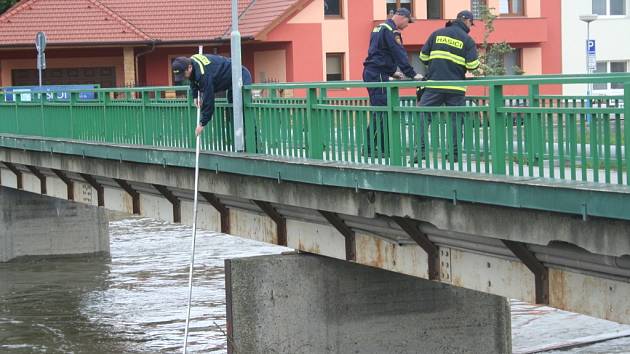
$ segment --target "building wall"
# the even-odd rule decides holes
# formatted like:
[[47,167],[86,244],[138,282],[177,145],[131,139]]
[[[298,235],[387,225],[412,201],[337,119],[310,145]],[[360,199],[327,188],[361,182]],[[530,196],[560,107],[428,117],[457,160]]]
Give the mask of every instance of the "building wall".
[[542,49],[539,47],[532,47],[528,48],[522,48],[522,68],[526,75],[538,75],[542,74],[543,69],[542,60]]
[[281,50],[258,51],[254,52],[255,74],[257,82],[264,82],[268,80],[283,82],[286,82],[286,50]]
[[[443,17],[447,19],[452,19],[456,18],[457,14],[458,13],[463,10],[469,10],[471,6],[470,5],[470,0],[449,0],[447,1],[443,1]],[[421,2],[426,4],[426,0]],[[426,5],[425,6],[426,9]]]
[[[297,77],[310,77],[312,81],[324,81],[326,72],[325,61],[325,53],[345,53],[345,70],[344,75],[347,80],[361,80],[364,60],[367,52],[371,30],[378,23],[386,19],[386,4],[384,0],[361,1],[343,0],[343,16],[339,19],[325,18],[323,14],[323,0],[315,0],[293,17],[273,31],[267,40],[285,40],[293,42],[294,46],[303,41],[302,35],[321,37],[321,52],[316,52],[317,42],[310,43],[307,50],[315,57],[321,57],[321,64],[306,68],[310,74],[297,74],[293,81],[301,81]],[[522,49],[522,66],[527,74],[560,73],[562,63],[560,57],[561,38],[551,33],[560,28],[560,0],[526,0],[525,9],[526,17],[502,17],[495,22],[496,30],[489,41],[494,42],[507,41],[515,47]],[[430,33],[444,25],[444,20],[422,20],[410,25],[403,33],[406,50],[416,56]],[[444,2],[444,18],[454,18],[459,11],[470,8],[470,0],[450,0]],[[427,0],[414,0],[414,16],[419,19],[427,19]],[[321,34],[300,32],[298,37],[297,32],[289,28],[310,25],[314,31],[321,25]],[[330,95],[348,95],[365,94],[364,90],[331,90]],[[483,25],[478,25],[472,29],[471,34],[478,44],[483,37]],[[296,60],[293,70],[297,73],[304,71],[301,60]],[[559,93],[559,87],[542,87],[543,92]],[[490,7],[499,8],[499,0],[490,0]],[[287,56],[305,54],[296,52],[295,47]],[[312,75],[321,66],[321,76]],[[517,93],[523,93],[523,88],[519,88]],[[291,74],[287,74],[289,82]]]
[[[443,0],[443,17],[446,19],[452,19],[456,17],[457,13],[463,10],[469,10],[471,7],[471,0]],[[541,0],[525,0],[525,15],[528,17],[541,17]],[[372,17],[376,20],[382,20],[386,19],[386,2],[382,0],[372,0]],[[418,19],[427,19],[427,0],[413,0],[413,15]],[[489,0],[487,5],[491,8],[495,8],[495,14],[500,5],[500,0]]]
[[322,0],[315,0],[310,2],[307,6],[292,17],[288,22],[290,24],[300,24],[309,23],[322,22],[324,18]]
[[[47,57],[47,69],[60,68],[114,66],[116,71],[116,86],[124,86],[124,68],[122,48],[92,48],[70,49],[51,49],[49,48],[46,53]],[[17,69],[36,69],[36,54],[35,50],[30,51],[26,50],[18,50],[12,51],[4,50],[0,52],[0,86],[12,86],[12,70]]]
[[[322,59],[325,64],[326,60],[326,53],[344,53],[344,61],[343,65],[346,76],[349,71],[349,61],[348,56],[350,43],[349,42],[348,8],[348,0],[345,0],[342,6],[343,18],[325,19],[322,28],[322,40],[323,48]],[[322,77],[326,77],[326,66],[323,69]],[[313,2],[323,2],[323,0],[317,0]]]
[[270,42],[288,42],[286,64],[287,62],[287,81],[299,81],[303,82],[314,81],[321,81],[324,70],[324,63],[322,59],[321,53],[323,53],[322,32],[322,23],[292,23],[287,22],[277,27],[268,34],[267,39]]
[[[343,0],[343,16],[338,19],[325,18],[323,12],[323,0],[314,0],[298,13],[265,35],[264,42],[243,42],[243,63],[249,68],[257,82],[262,81],[261,73],[285,81],[324,81],[326,76],[326,53],[344,53],[344,76],[346,80],[361,80],[364,60],[367,53],[371,29],[386,17],[386,2],[382,0]],[[560,2],[569,0],[526,0],[526,17],[508,18],[502,17],[494,23],[497,29],[490,41],[506,41],[523,50],[522,65],[527,74],[560,73],[562,66],[562,39],[560,35]],[[180,47],[159,47],[140,56],[138,69],[139,85],[146,86],[171,85],[170,62],[173,57],[181,55],[189,56],[197,52],[197,46]],[[49,58],[49,65],[74,65],[77,60],[86,63],[102,60],[116,63],[118,84],[123,86],[124,80],[122,48],[110,48],[116,55],[108,55],[101,49],[93,49],[99,56],[94,58],[83,58],[86,54],[84,49],[74,49],[65,53],[63,58]],[[421,20],[409,26],[403,33],[406,49],[416,56],[429,34],[444,25],[444,20]],[[0,84],[7,85],[10,78],[10,69],[15,65],[34,65],[34,59],[29,51],[30,63],[16,57],[6,58],[0,51]],[[470,8],[470,0],[445,0],[444,16],[452,19],[458,11]],[[427,0],[414,0],[414,16],[419,19],[426,18]],[[229,46],[205,47],[204,51],[229,56]],[[483,35],[483,26],[479,25],[473,28],[471,34],[479,44]],[[364,90],[337,90],[332,95],[348,95],[365,94]],[[490,6],[498,7],[498,0],[490,0]],[[137,48],[136,54],[148,50]],[[572,2],[570,7],[578,7]],[[580,32],[574,29],[573,34]]]
[[[370,19],[374,11],[374,4],[368,1],[362,3],[354,1],[350,1],[348,9],[353,16],[349,18],[348,24],[349,26],[349,40],[351,44],[349,50],[350,69],[348,77],[351,80],[362,80],[363,65],[369,46],[369,37],[375,22],[364,19]],[[348,92],[349,96],[364,96],[368,93],[363,89],[356,89]],[[385,13],[384,7],[381,13]]]
[[[545,0],[541,2],[541,17],[546,19],[547,31],[547,40],[541,44],[542,56],[542,74],[558,74],[562,73],[562,43],[561,26],[562,22],[561,13],[561,0]],[[559,94],[563,91],[560,85],[548,85],[540,89],[541,94]],[[531,30],[528,27],[527,31]]]
[[[304,9],[288,21],[288,24],[321,24],[321,34],[322,52],[319,54],[323,64],[321,68],[321,78],[326,78],[326,53],[344,53],[344,71],[347,75],[350,69],[349,50],[349,1],[347,0],[341,0],[342,16],[336,18],[332,17],[328,18],[324,16],[324,0],[314,0]],[[357,16],[353,12],[352,17]]]
[[[591,1],[562,0],[562,51],[563,73],[569,74],[586,73],[586,63],[585,44],[587,32],[586,23],[579,20],[579,16],[592,13]],[[590,23],[590,37],[596,41],[596,61],[626,61],[630,67],[630,46],[626,37],[630,24],[630,0],[626,0],[626,16],[601,16],[594,22]],[[586,95],[586,85],[565,85],[562,93],[568,95]],[[613,90],[597,91],[593,94],[615,94]]]
[[[385,1],[377,0],[372,0],[372,14],[371,18],[375,20],[376,21],[382,21],[386,19],[387,18],[386,9],[386,3]],[[366,3],[370,3],[367,0]]]
[[541,17],[541,1],[543,0],[526,0],[525,4],[525,8],[526,14],[529,17]]

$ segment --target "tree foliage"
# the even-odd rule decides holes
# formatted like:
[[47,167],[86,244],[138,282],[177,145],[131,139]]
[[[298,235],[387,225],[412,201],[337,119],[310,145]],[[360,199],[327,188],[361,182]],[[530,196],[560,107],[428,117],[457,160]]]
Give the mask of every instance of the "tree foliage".
[[0,0],[0,14],[4,13],[7,10],[12,6],[20,0]]
[[[497,76],[506,75],[506,69],[504,63],[505,56],[515,50],[514,48],[504,41],[499,43],[489,43],[489,37],[494,31],[494,21],[498,16],[492,13],[493,8],[490,8],[486,6],[480,6],[480,19],[484,24],[484,32],[483,41],[481,45],[481,52],[479,57],[480,65],[478,69],[473,73],[477,76]],[[523,73],[522,69],[518,66],[514,66],[513,69],[515,73],[519,75]]]

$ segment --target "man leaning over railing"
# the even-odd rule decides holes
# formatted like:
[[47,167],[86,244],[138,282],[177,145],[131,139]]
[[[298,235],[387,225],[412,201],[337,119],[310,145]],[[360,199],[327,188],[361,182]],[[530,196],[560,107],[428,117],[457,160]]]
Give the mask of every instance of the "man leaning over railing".
[[[196,54],[191,57],[179,57],[175,58],[172,64],[172,68],[174,76],[174,81],[177,83],[183,82],[185,78],[190,81],[190,85],[196,106],[201,109],[201,120],[195,131],[196,135],[200,135],[205,127],[212,118],[214,111],[215,92],[227,91],[228,102],[232,103],[232,75],[231,68],[232,64],[229,58],[216,55],[210,55]],[[248,85],[252,83],[252,78],[250,73],[247,68],[242,66],[242,74],[243,85]],[[196,99],[201,91],[201,100]]]

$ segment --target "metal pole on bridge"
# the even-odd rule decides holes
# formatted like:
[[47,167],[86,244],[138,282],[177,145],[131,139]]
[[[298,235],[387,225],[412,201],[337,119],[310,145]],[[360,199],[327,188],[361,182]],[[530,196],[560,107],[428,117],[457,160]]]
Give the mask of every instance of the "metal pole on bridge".
[[[579,19],[587,24],[587,32],[585,52],[586,54],[586,73],[589,74],[593,73],[596,69],[595,48],[595,42],[590,40],[590,23],[597,20],[598,16],[593,14],[579,16]],[[592,83],[587,83],[587,92],[586,107],[589,108],[591,107],[591,99],[593,86]],[[590,123],[591,121],[591,115],[592,114],[588,113],[587,118],[587,122]]]
[[237,151],[244,151],[244,140],[242,96],[242,85],[243,87],[242,74],[241,47],[241,38],[238,26],[238,0],[232,0],[232,21],[231,44],[232,78],[233,108],[234,137],[235,149]]
[[[194,190],[193,215],[192,227],[191,258],[189,272],[188,296],[187,311],[185,326],[183,353],[187,354],[187,343],[189,328],[193,282],[196,238],[196,226],[198,203],[199,160],[200,155],[201,135],[196,135],[196,142],[195,165]],[[196,113],[197,122],[196,126],[200,125],[201,114],[200,107],[200,103],[197,106],[197,115]],[[203,54],[203,46],[199,45],[199,54]],[[201,101],[201,93],[198,93],[197,102],[202,102]]]

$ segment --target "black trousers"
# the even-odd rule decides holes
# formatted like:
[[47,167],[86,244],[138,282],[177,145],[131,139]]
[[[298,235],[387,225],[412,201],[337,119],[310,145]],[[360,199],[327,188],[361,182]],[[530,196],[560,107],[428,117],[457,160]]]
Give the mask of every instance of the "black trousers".
[[[376,150],[378,150],[380,154],[385,154],[385,139],[384,135],[386,134],[387,122],[386,114],[383,112],[374,112],[371,116],[370,122],[366,131],[367,142],[366,143],[368,155],[372,155],[372,147],[376,145]],[[387,106],[387,92],[385,88],[368,88],[369,100],[371,106]],[[363,74],[363,78],[364,82],[389,82],[389,75],[365,68]]]
[[[465,94],[458,94],[428,89],[423,94],[418,105],[421,106],[465,106]],[[452,135],[453,149],[455,156],[458,156],[458,146],[461,144],[463,136],[463,121],[461,126],[457,125],[457,113],[451,113],[452,131]],[[425,149],[424,132],[424,126],[428,128],[432,120],[432,113],[422,113],[420,121],[420,136],[422,156],[424,156]]]

